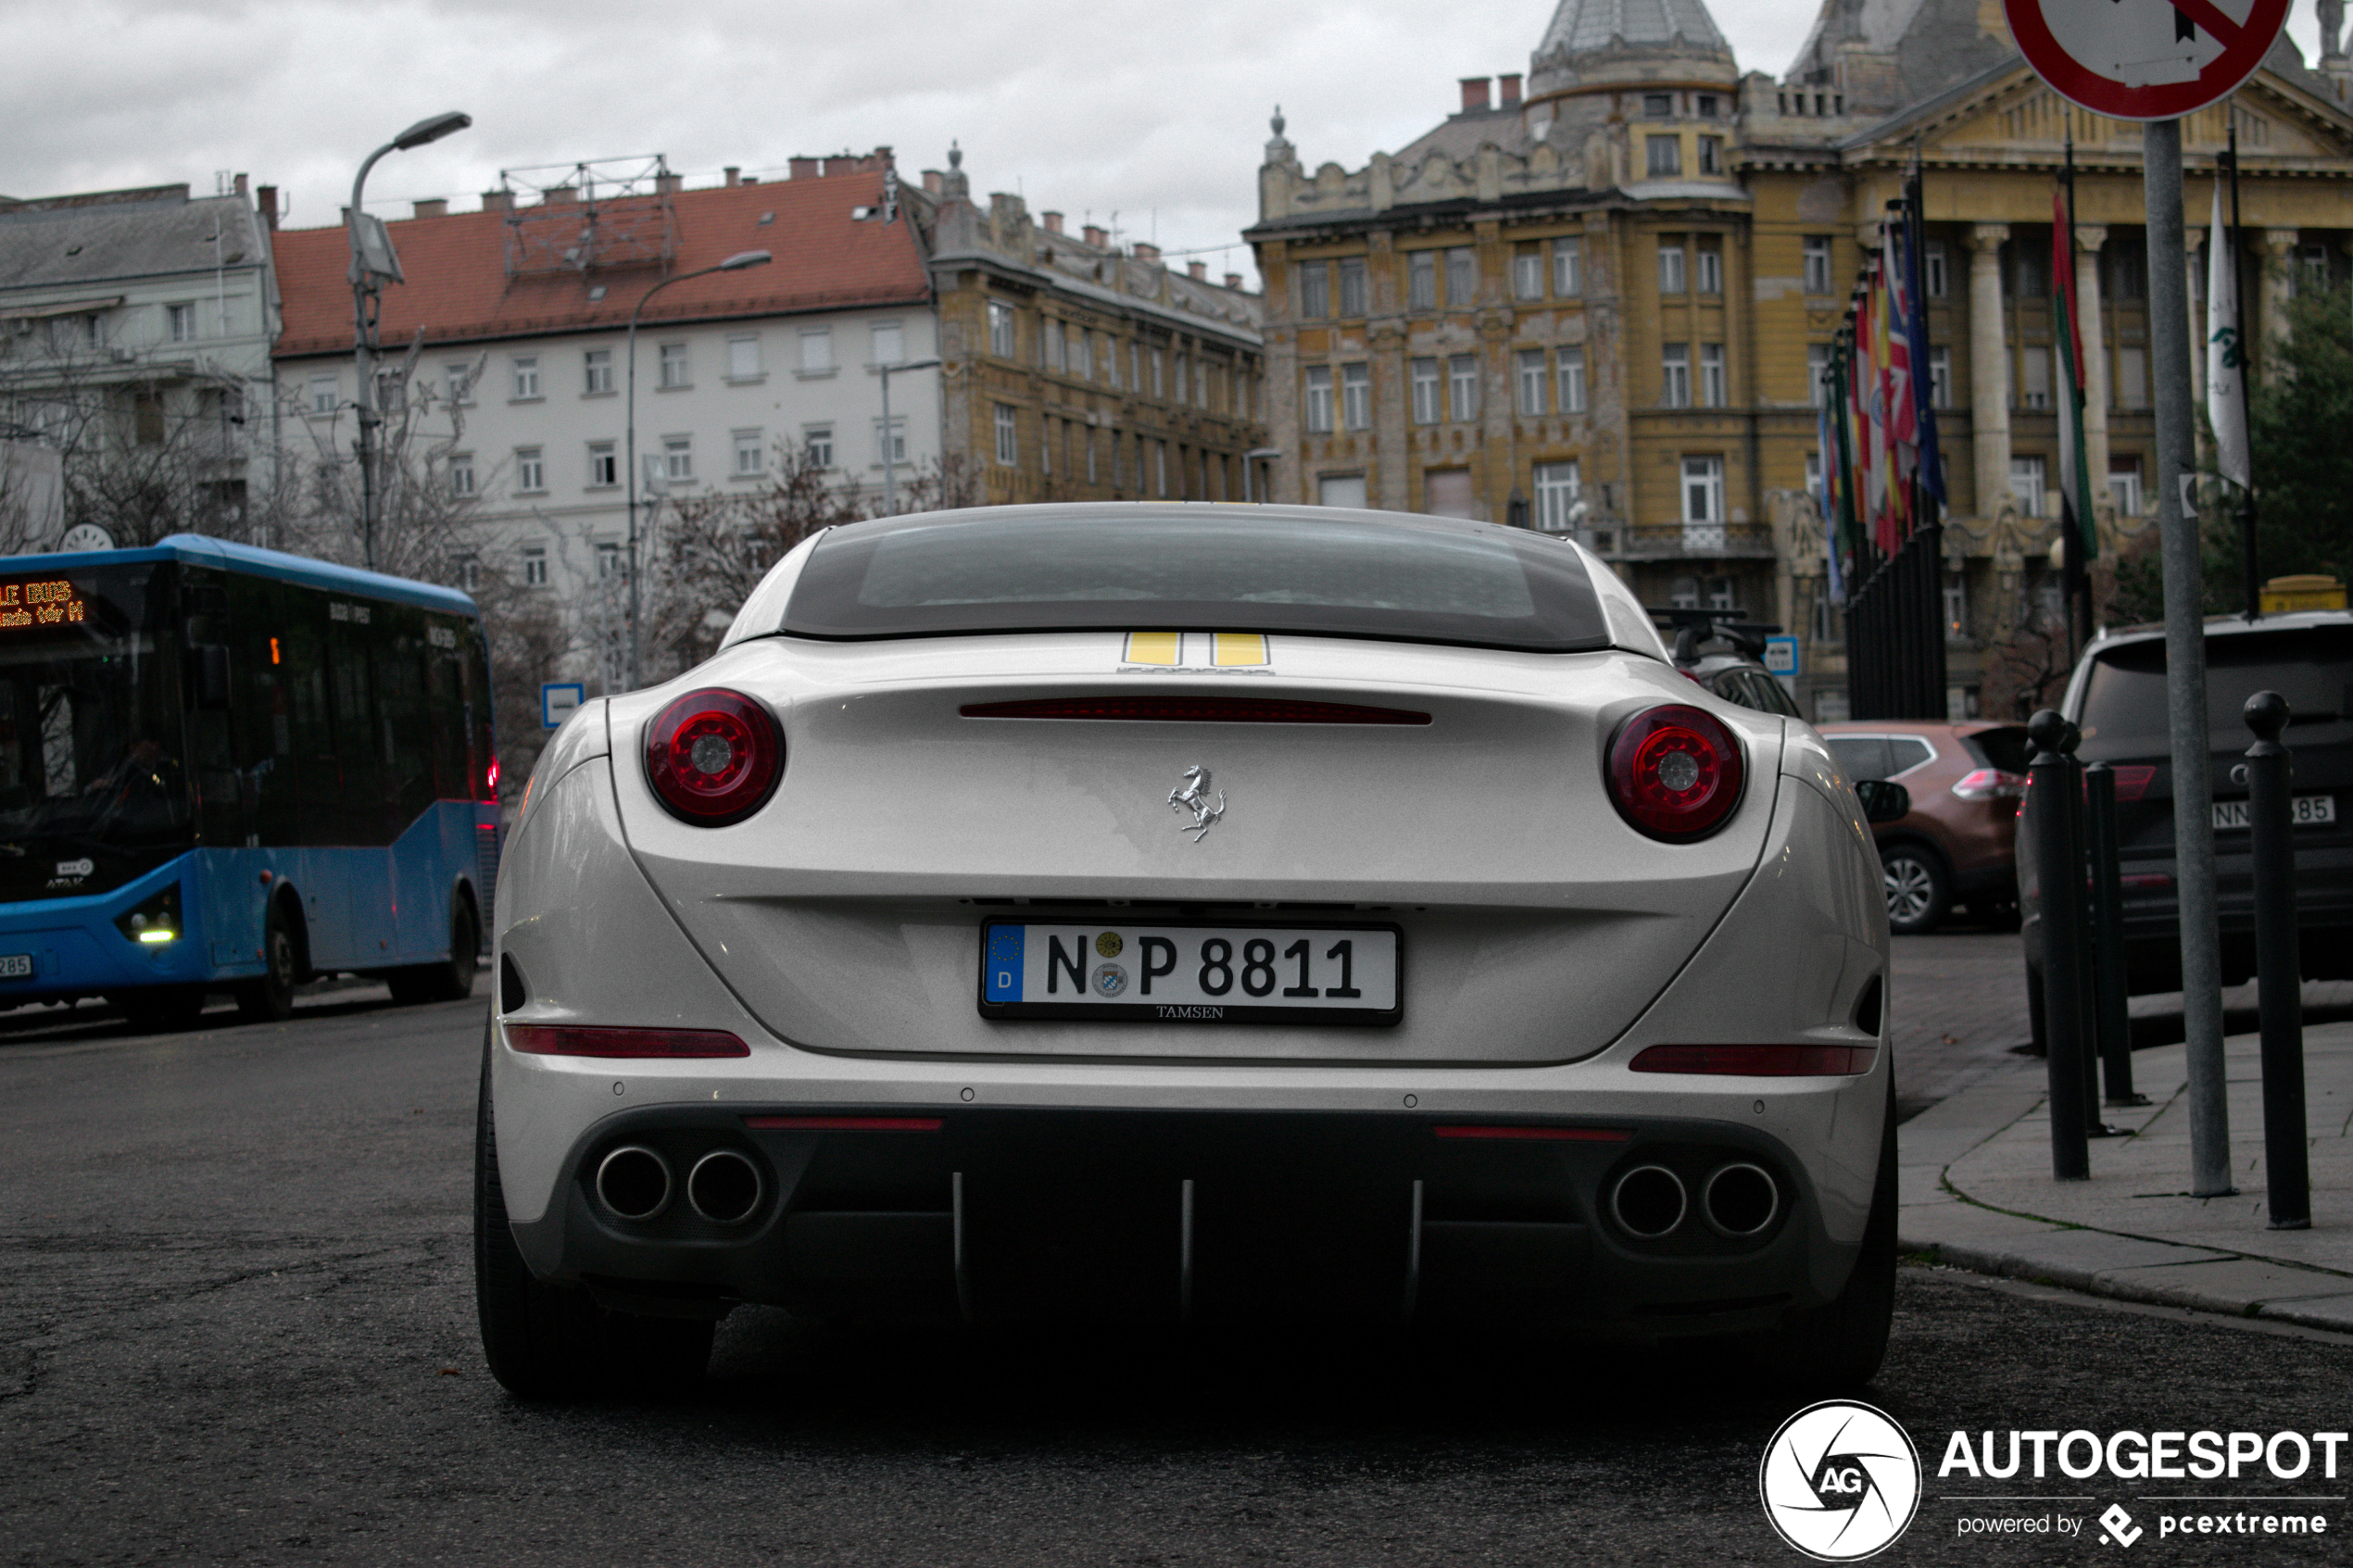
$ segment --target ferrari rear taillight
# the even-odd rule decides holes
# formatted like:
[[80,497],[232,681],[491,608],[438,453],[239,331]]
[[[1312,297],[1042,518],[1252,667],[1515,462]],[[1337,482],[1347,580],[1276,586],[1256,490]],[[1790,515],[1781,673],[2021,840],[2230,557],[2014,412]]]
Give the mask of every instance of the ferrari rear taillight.
[[1606,775],[1610,795],[1621,816],[1644,834],[1671,843],[1702,838],[1719,828],[1740,803],[1744,783],[1744,759],[1740,743],[1728,727],[1704,709],[1685,705],[1665,705],[1638,713],[1620,725],[1607,750]]
[[749,1047],[739,1037],[728,1032],[582,1025],[506,1023],[503,1033],[509,1047],[522,1054],[614,1059],[685,1059],[749,1057]]
[[1971,771],[1950,787],[1956,797],[1967,799],[2022,798],[2028,783],[2026,775],[1992,768],[1982,768]]
[[721,826],[743,820],[765,803],[782,772],[785,758],[784,739],[774,719],[762,706],[743,695],[722,689],[704,689],[679,697],[658,714],[645,731],[647,775],[654,793],[672,814],[694,825]]

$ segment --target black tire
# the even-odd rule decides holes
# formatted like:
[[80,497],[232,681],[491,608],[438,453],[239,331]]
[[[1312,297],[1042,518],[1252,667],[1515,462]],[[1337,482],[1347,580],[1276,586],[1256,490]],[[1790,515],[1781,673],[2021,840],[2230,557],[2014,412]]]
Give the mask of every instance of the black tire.
[[107,996],[108,1001],[121,1010],[135,1033],[172,1033],[194,1026],[204,1010],[208,995],[200,985],[151,986]]
[[1891,1073],[1885,1124],[1874,1193],[1862,1246],[1848,1281],[1835,1298],[1821,1307],[1792,1312],[1780,1330],[1767,1336],[1761,1348],[1763,1369],[1774,1379],[1809,1396],[1829,1396],[1858,1389],[1875,1376],[1884,1361],[1892,1326],[1897,1261],[1898,1175],[1894,1097]]
[[1932,851],[1913,844],[1897,844],[1882,851],[1882,884],[1886,897],[1891,932],[1896,935],[1921,935],[1936,929],[1950,910],[1951,882],[1940,858]]
[[403,1005],[463,999],[471,996],[479,967],[479,932],[470,902],[461,896],[452,900],[450,957],[443,960],[393,972],[386,977],[395,1002]]
[[478,1106],[473,1247],[478,1315],[485,1359],[496,1380],[519,1397],[535,1399],[562,1399],[613,1388],[677,1389],[700,1379],[708,1364],[715,1324],[707,1321],[647,1317],[600,1309],[585,1289],[544,1282],[532,1274],[510,1226],[498,1173],[491,1091],[487,1024]]
[[289,930],[280,903],[272,900],[265,919],[263,951],[267,967],[264,975],[240,984],[234,993],[239,1012],[252,1022],[281,1022],[290,1017],[294,1010],[294,995],[300,966],[294,934]]

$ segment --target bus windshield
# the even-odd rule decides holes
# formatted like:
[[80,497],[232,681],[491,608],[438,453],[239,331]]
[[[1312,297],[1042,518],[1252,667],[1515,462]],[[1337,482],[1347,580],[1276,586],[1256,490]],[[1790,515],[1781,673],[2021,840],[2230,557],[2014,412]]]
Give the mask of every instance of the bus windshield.
[[0,576],[0,901],[75,896],[116,886],[189,847],[194,838],[194,812],[182,738],[180,695],[162,620],[155,565],[77,569],[65,576]]

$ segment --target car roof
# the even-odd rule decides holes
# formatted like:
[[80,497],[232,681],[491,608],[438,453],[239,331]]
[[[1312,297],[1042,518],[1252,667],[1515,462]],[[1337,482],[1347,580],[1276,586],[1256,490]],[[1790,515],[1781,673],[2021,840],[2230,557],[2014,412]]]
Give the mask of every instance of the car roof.
[[[2202,618],[2207,638],[2265,633],[2317,627],[2353,627],[2353,609],[2342,610],[2310,610],[2267,613],[2251,621],[2243,612]],[[2163,622],[2148,622],[2103,632],[2083,650],[2086,659],[2109,648],[2163,639],[2166,632]]]

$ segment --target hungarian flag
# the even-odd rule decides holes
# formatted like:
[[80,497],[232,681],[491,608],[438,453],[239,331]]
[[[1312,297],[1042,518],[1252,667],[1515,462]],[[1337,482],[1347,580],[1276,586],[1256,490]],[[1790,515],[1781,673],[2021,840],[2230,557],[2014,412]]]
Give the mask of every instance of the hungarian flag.
[[2082,559],[2088,561],[2097,556],[2096,526],[2092,506],[2083,427],[2083,358],[2074,286],[2073,237],[2064,193],[2055,191],[2052,257],[2053,295],[2059,318],[2054,323],[2059,374],[2057,416],[2060,495],[2078,533]]

